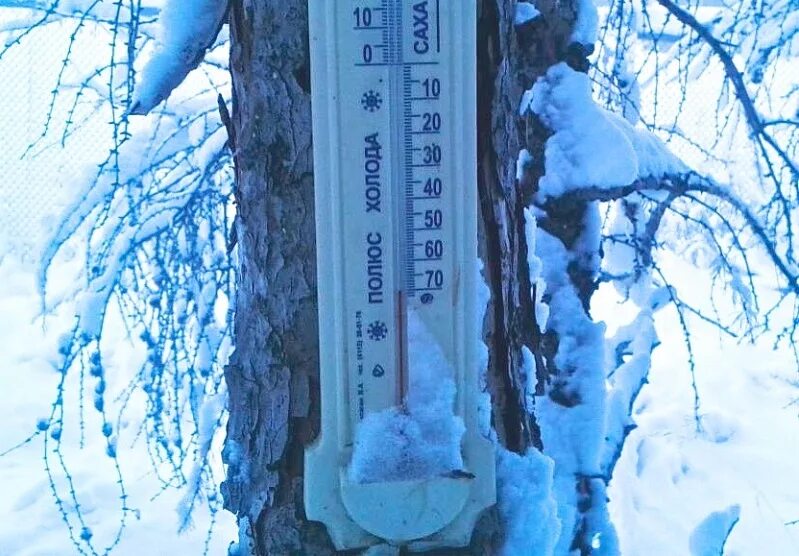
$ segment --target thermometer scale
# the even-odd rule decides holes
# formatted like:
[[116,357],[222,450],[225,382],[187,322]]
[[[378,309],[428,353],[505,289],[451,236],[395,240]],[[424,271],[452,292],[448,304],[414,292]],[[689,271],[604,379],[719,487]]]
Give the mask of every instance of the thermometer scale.
[[[494,462],[492,445],[479,433],[477,421],[478,375],[476,321],[476,149],[475,0],[309,0],[311,46],[320,333],[322,427],[319,439],[306,453],[305,499],[307,518],[324,522],[339,550],[386,542],[425,548],[466,545],[479,513],[494,502]],[[444,357],[457,390],[452,411],[466,426],[461,445],[464,468],[452,477],[440,476],[359,483],[348,472],[358,426],[367,416],[402,407],[420,371],[420,355],[432,350]]]

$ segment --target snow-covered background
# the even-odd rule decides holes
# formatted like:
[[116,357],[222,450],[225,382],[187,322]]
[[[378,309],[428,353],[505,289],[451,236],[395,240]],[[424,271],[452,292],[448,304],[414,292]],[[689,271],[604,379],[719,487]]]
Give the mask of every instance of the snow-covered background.
[[[36,280],[42,248],[55,229],[63,209],[73,201],[86,175],[90,175],[111,147],[107,110],[101,105],[62,147],[58,132],[29,148],[41,135],[55,82],[74,21],[52,24],[30,41],[8,51],[0,61],[0,315],[0,453],[4,453],[37,432],[37,425],[49,416],[59,392],[59,339],[72,328],[77,307],[68,296],[80,273],[82,257],[77,244],[68,245],[50,274],[48,310],[44,319]],[[51,450],[57,430],[42,432],[0,458],[0,556],[60,556],[80,553],[69,538],[87,534],[81,528],[69,529],[52,494],[53,485],[64,495],[70,492],[70,477],[88,530],[100,553],[116,539],[123,513],[127,514],[122,534],[112,553],[124,555],[179,555],[224,554],[235,535],[235,519],[225,511],[211,515],[205,504],[196,506],[189,527],[179,533],[185,514],[182,510],[187,488],[165,487],[164,477],[157,476],[141,425],[147,408],[141,395],[132,397],[123,420],[113,423],[126,497],[123,501],[114,460],[108,457],[106,439],[100,432],[103,423],[89,401],[80,402],[77,393],[81,379],[93,390],[95,378],[71,373],[64,387],[67,411],[62,441],[65,472],[52,450],[48,462],[44,460],[43,438],[49,434]],[[104,347],[108,371],[105,377],[106,398],[118,410],[121,395],[137,372],[144,356],[139,343],[133,341],[117,315],[111,313]],[[108,47],[108,34],[90,29],[76,45],[66,78],[91,70]],[[28,15],[25,10],[0,9],[0,21],[9,26]],[[53,116],[54,127],[62,127],[69,103],[58,104]],[[214,446],[212,465],[221,470],[219,446]],[[76,515],[68,495],[62,511]],[[53,469],[54,485],[48,480],[47,464]]]
[[[68,327],[74,310],[68,303],[43,323],[36,291],[34,268],[13,252],[0,259],[0,315],[0,414],[3,424],[0,434],[0,451],[12,447],[35,431],[39,420],[49,415],[60,377],[52,363],[57,359],[57,334]],[[129,414],[129,421],[121,423],[118,444],[130,446],[120,459],[128,494],[127,504],[131,509],[120,542],[113,553],[124,555],[203,555],[208,541],[208,554],[224,554],[229,543],[234,537],[234,519],[226,512],[218,512],[210,539],[211,517],[203,506],[194,511],[194,525],[182,534],[177,533],[180,523],[179,507],[184,491],[177,489],[165,489],[153,472],[145,440],[138,435],[137,422],[145,408],[140,399]],[[56,556],[77,554],[53,497],[43,458],[42,435],[0,459],[0,553],[4,556]],[[82,447],[77,434],[65,439],[64,455],[89,528],[101,547],[110,544],[119,527],[121,502],[115,469],[106,453],[105,438],[92,428],[100,426],[87,407],[87,429]],[[109,390],[117,392],[125,386],[135,369],[133,364],[142,354],[134,353],[121,325],[116,324],[116,337],[108,339],[114,347],[113,362],[107,379]],[[58,468],[55,472],[60,488],[66,486],[63,474]],[[77,390],[76,378],[65,388],[73,393]],[[78,405],[74,404],[75,411],[66,418],[74,423]],[[57,468],[58,461],[52,457],[49,463]]]
[[[799,372],[788,348],[774,349],[768,338],[753,346],[735,341],[699,319],[692,323],[696,386],[700,396],[700,431],[694,417],[694,392],[682,327],[672,308],[657,312],[656,325],[661,344],[654,353],[651,376],[633,411],[638,427],[630,436],[610,487],[611,509],[625,556],[670,556],[719,554],[703,544],[704,532],[723,529],[738,519],[724,551],[729,556],[790,556],[799,552]],[[80,188],[76,181],[109,147],[105,114],[100,113],[63,147],[46,141],[34,152],[26,149],[40,135],[69,29],[55,26],[41,42],[24,43],[0,60],[0,306],[0,453],[26,440],[51,411],[61,378],[55,367],[60,336],[70,328],[75,308],[68,298],[44,319],[36,284],[39,255],[61,212]],[[125,481],[128,518],[114,554],[190,555],[223,553],[236,534],[233,517],[222,511],[212,516],[203,505],[195,509],[192,527],[178,534],[182,516],[178,511],[185,492],[178,488],[165,488],[153,471],[147,447],[137,428],[145,410],[143,401],[133,398],[127,419],[119,424],[117,446],[125,446],[125,457],[119,459]],[[77,553],[53,496],[41,442],[50,429],[0,458],[0,556],[57,556]],[[114,541],[123,511],[117,471],[106,453],[106,439],[94,430],[103,424],[87,410],[85,432],[64,438],[64,456],[86,520],[85,525],[102,548]],[[136,371],[142,357],[117,316],[111,315],[107,346],[109,391],[120,393]],[[680,293],[699,307],[710,299],[710,277],[676,255],[663,263],[671,276],[680,276]],[[601,289],[594,302],[594,315],[608,324],[608,336],[634,317],[611,287]],[[51,273],[51,296],[68,292],[81,261],[67,252]],[[58,460],[50,458],[58,489],[70,488]],[[96,54],[85,43],[74,64],[90,67]],[[77,398],[66,420],[79,421]],[[699,128],[708,107],[695,107]],[[77,384],[67,383],[64,392],[75,392]]]
[[[623,555],[693,555],[688,546],[692,533],[709,514],[740,505],[740,518],[729,539],[724,555],[799,555],[799,486],[795,485],[799,472],[799,374],[788,350],[774,350],[768,342],[753,347],[719,335],[719,331],[706,323],[695,323],[693,343],[702,432],[697,432],[694,416],[692,382],[682,330],[675,311],[666,309],[657,314],[656,325],[662,344],[655,350],[649,379],[636,404],[634,416],[639,427],[629,436],[609,490],[611,512],[620,536]],[[708,299],[710,281],[676,256],[669,265],[684,278],[683,285],[693,300]],[[618,314],[616,292],[602,290],[594,307],[602,315],[616,314],[618,319],[606,319],[611,329],[625,318]],[[720,552],[697,552],[703,556]]]

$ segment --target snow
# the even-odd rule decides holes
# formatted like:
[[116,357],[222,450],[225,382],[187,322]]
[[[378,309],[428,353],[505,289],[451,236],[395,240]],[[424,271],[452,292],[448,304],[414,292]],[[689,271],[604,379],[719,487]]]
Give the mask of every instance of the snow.
[[478,258],[476,262],[476,306],[478,317],[475,323],[473,337],[477,346],[478,376],[478,422],[481,434],[487,438],[491,438],[492,434],[491,423],[491,399],[488,389],[487,369],[489,358],[489,352],[488,347],[484,341],[484,335],[483,331],[486,314],[490,300],[490,290],[483,276],[483,262]]
[[522,149],[519,153],[517,160],[516,169],[516,177],[517,181],[521,181],[524,176],[525,170],[533,161],[532,155],[530,153],[527,149]]
[[146,114],[162,101],[168,97],[171,93],[201,61],[206,51],[214,42],[227,14],[228,2],[221,0],[168,0],[159,18],[159,30],[156,49],[142,71],[141,79],[137,86],[131,109],[132,114]]
[[636,425],[631,416],[633,404],[645,383],[651,367],[651,354],[658,341],[654,323],[654,312],[658,307],[656,302],[662,293],[649,286],[650,296],[640,308],[638,315],[628,324],[620,328],[606,343],[606,365],[608,390],[605,445],[601,463],[604,476],[611,476],[628,434]]
[[541,200],[562,195],[571,190],[588,187],[611,188],[629,184],[640,178],[661,177],[667,174],[684,172],[688,169],[674,156],[657,137],[647,131],[635,128],[622,118],[600,107],[592,100],[590,76],[575,71],[563,62],[552,67],[524,95],[520,108],[521,114],[531,109],[555,134],[547,140],[545,151],[546,175],[541,179],[539,196]]
[[[583,310],[581,302],[570,280],[568,266],[571,261],[580,259],[582,264],[592,264],[598,248],[598,236],[590,230],[599,226],[593,213],[597,212],[595,208],[588,211],[585,227],[589,232],[577,242],[572,251],[568,251],[560,241],[543,230],[538,230],[535,242],[536,255],[541,259],[549,300],[550,314],[547,327],[558,334],[559,342],[555,363],[561,374],[548,387],[547,395],[536,399],[536,410],[545,452],[555,463],[554,488],[563,533],[556,550],[555,554],[566,554],[573,537],[573,532],[578,526],[577,520],[578,506],[581,502],[574,484],[578,477],[599,477],[605,425],[604,324],[592,322]],[[604,537],[596,542],[611,555],[616,544],[612,529],[608,530],[604,518],[603,486],[600,481],[591,479],[591,511],[587,517]]]
[[[563,289],[568,258],[553,238],[537,228],[533,209],[525,212],[530,274],[539,285],[536,314],[541,327],[584,332],[589,345],[603,335],[613,343],[632,341],[626,361],[608,381],[607,422],[590,421],[590,427],[607,426],[609,445],[630,422],[624,410],[644,371],[647,346],[660,335],[662,344],[652,355],[652,370],[633,411],[637,429],[630,434],[608,494],[623,554],[721,554],[720,545],[737,519],[725,547],[725,554],[799,554],[799,497],[795,485],[799,455],[797,370],[786,349],[737,345],[700,323],[695,330],[695,354],[702,402],[699,431],[694,421],[687,356],[673,309],[629,317],[629,307],[620,303],[628,292],[602,288],[591,310],[596,318],[607,318],[607,332],[578,320],[545,319],[544,287]],[[133,414],[110,428],[91,407],[95,377],[89,386],[87,434],[83,440],[48,421],[59,375],[53,374],[61,336],[72,327],[74,313],[84,314],[83,327],[90,332],[97,329],[97,291],[76,307],[67,300],[79,262],[66,257],[55,265],[48,292],[53,311],[41,321],[33,267],[28,264],[66,197],[83,195],[73,188],[81,173],[72,162],[92,165],[87,149],[51,150],[30,161],[19,156],[39,128],[31,114],[47,101],[47,83],[38,76],[37,65],[55,64],[61,52],[46,41],[28,57],[6,58],[0,74],[8,77],[0,94],[0,136],[7,140],[0,161],[5,176],[0,192],[0,313],[0,405],[4,426],[0,434],[0,452],[39,430],[33,440],[0,459],[3,495],[0,501],[0,554],[12,556],[72,554],[67,529],[51,496],[42,461],[42,433],[61,439],[88,525],[73,532],[107,545],[118,523],[120,499],[105,440],[106,431],[126,457],[121,461],[128,481],[128,505],[136,510],[113,554],[202,554],[211,516],[203,504],[194,509],[194,527],[179,535],[196,476],[194,467],[183,490],[162,489],[136,428],[144,407],[133,402]],[[659,142],[582,101],[591,86],[562,68],[543,81],[543,92],[554,100],[544,115],[559,126],[554,157],[575,181],[550,182],[551,189],[594,185],[587,177],[638,176],[672,167]],[[534,451],[522,456],[500,452],[497,457],[500,510],[508,526],[505,554],[556,554],[558,518],[557,500],[568,500],[575,483],[555,474],[551,459]],[[107,399],[109,404],[131,377],[143,352],[131,345],[116,316],[108,316]],[[576,429],[573,440],[558,440],[555,427],[574,428],[558,407],[546,407],[546,450],[571,465],[604,457],[609,446],[575,446],[586,431]],[[451,447],[458,443],[457,421],[428,419],[419,410],[412,416],[391,418],[419,433],[423,446],[441,424]],[[684,280],[680,291],[706,303],[711,295],[701,272],[675,257],[663,264]],[[218,524],[210,539],[210,554],[222,554],[237,533],[233,518],[224,511],[214,517]],[[450,449],[412,461],[413,472],[435,473],[459,462]],[[200,447],[218,453],[205,433],[224,400],[220,395],[200,407]],[[567,363],[609,367],[591,349],[581,353],[579,341]],[[603,157],[635,152],[636,167],[616,167]],[[225,140],[220,132],[197,155],[200,167]],[[435,402],[450,405],[447,380],[428,392]],[[578,132],[590,139],[595,153],[568,148]],[[550,300],[556,316],[573,301],[565,290]],[[487,432],[490,402],[484,394],[481,403],[483,428]],[[650,305],[661,308],[668,292],[653,292]],[[638,228],[619,219],[617,231],[636,235]],[[616,269],[629,264],[631,254],[619,249]],[[93,126],[78,144],[89,144],[102,127]],[[487,306],[487,289],[480,280],[478,307]],[[646,307],[645,287],[631,300]],[[482,369],[487,361],[487,349],[478,339]],[[21,78],[8,72],[21,66],[32,70]],[[207,361],[209,344],[203,341],[199,361]],[[66,393],[72,392],[79,377],[70,375]],[[526,373],[532,373],[534,362],[525,352]],[[522,109],[527,110],[535,99],[531,90]],[[709,127],[707,111],[695,120]],[[393,439],[408,440],[408,433],[402,430]],[[434,458],[453,460],[436,468]],[[241,538],[242,555],[252,540]],[[63,489],[66,477],[59,475],[55,483]],[[235,446],[228,445],[229,456],[235,461]],[[521,166],[531,161],[520,152]],[[201,300],[213,304],[206,291]],[[474,333],[481,338],[481,323]]]
[[543,297],[546,290],[546,282],[542,276],[543,269],[542,262],[536,252],[536,239],[538,230],[537,221],[531,208],[524,208],[525,226],[525,234],[527,246],[527,262],[532,290],[531,295],[533,299],[536,322],[540,331],[545,333],[549,318],[550,310],[549,306],[543,302]]
[[83,295],[77,311],[81,332],[91,339],[99,338],[101,334],[103,319],[110,292],[95,291],[93,292],[88,292]]
[[[0,157],[0,310],[5,317],[0,322],[0,414],[5,425],[0,433],[0,454],[22,441],[22,445],[0,457],[0,516],[0,554],[11,556],[48,556],[80,553],[69,537],[80,542],[83,553],[91,553],[85,540],[90,540],[99,553],[114,543],[123,514],[126,524],[111,554],[204,554],[223,554],[236,532],[235,520],[227,512],[211,512],[204,491],[192,511],[193,527],[178,510],[191,486],[164,482],[173,470],[154,465],[143,423],[149,410],[141,390],[130,395],[129,388],[147,351],[122,324],[116,304],[103,314],[108,282],[118,268],[112,265],[90,289],[83,278],[85,244],[67,241],[49,273],[47,311],[43,314],[38,290],[40,258],[51,259],[55,251],[49,239],[61,239],[84,224],[93,204],[111,191],[110,179],[88,188],[109,148],[109,109],[93,88],[87,89],[74,117],[76,121],[88,118],[63,146],[57,144],[69,104],[67,97],[55,106],[51,135],[24,157],[27,147],[40,136],[54,81],[76,21],[50,24],[0,60],[0,136],[4,145]],[[109,35],[88,19],[75,41],[72,60],[64,75],[67,91],[108,52]],[[82,375],[77,368],[63,375],[58,370],[78,316],[85,336],[95,338],[102,326],[102,367],[90,365]],[[133,124],[134,139],[128,143],[122,179],[149,163],[144,155],[149,129]],[[117,9],[114,3],[60,2],[64,11],[97,4],[95,14],[113,18]],[[113,215],[103,238],[114,237],[120,247],[134,239]],[[209,452],[210,471],[217,481],[222,471],[218,447],[213,443]],[[59,234],[57,224],[65,207],[78,208],[78,213]],[[64,423],[51,416],[58,398],[64,402]],[[168,215],[153,215],[152,225],[169,225]],[[53,495],[53,488],[64,500],[62,516]],[[191,477],[193,465],[190,455],[182,474]],[[167,134],[176,130],[165,118],[161,129]],[[45,469],[45,453],[53,476],[51,484]],[[125,485],[124,501],[119,482],[120,473]],[[82,383],[86,394],[78,395]],[[37,432],[28,443],[24,438]],[[189,526],[179,535],[181,525]]]
[[390,408],[381,412],[367,414],[356,430],[354,447],[349,473],[353,481],[363,483],[431,477],[462,469],[461,441],[465,428],[462,420],[454,415],[456,389],[454,379],[454,370],[436,339],[416,312],[409,308],[408,315],[409,392],[402,408]]
[[713,512],[692,532],[689,542],[691,556],[716,556],[724,554],[724,547],[730,534],[740,518],[740,506],[734,505],[723,511]]
[[193,527],[194,514],[197,506],[203,503],[201,494],[202,486],[202,475],[204,468],[203,462],[207,461],[215,440],[219,440],[215,435],[220,417],[223,413],[227,397],[225,391],[216,395],[206,397],[200,410],[200,421],[198,429],[198,453],[188,479],[187,485],[184,487],[185,493],[178,504],[177,509],[179,524],[179,531],[183,532]]
[[498,448],[497,455],[497,490],[498,508],[506,529],[504,541],[501,551],[502,556],[550,556],[555,554],[554,550],[561,533],[561,525],[558,518],[557,503],[552,495],[553,481],[553,461],[534,449],[523,456]]
[[[799,490],[791,488],[799,471],[799,430],[796,425],[799,394],[796,366],[788,348],[773,349],[769,341],[755,346],[722,337],[708,324],[695,319],[693,348],[700,399],[700,431],[694,420],[690,370],[680,325],[673,307],[666,307],[655,314],[655,325],[661,344],[654,352],[647,385],[643,389],[632,411],[637,428],[630,434],[609,488],[610,508],[620,539],[622,554],[659,554],[665,545],[675,554],[691,554],[690,537],[708,515],[728,506],[740,505],[740,518],[727,542],[724,555],[761,554],[766,546],[769,554],[799,554],[799,528],[787,524],[799,518]],[[701,307],[710,300],[710,279],[677,254],[661,260],[663,271],[680,279],[675,285],[689,302]],[[620,294],[607,284],[600,289],[591,308],[595,315],[623,314]],[[731,309],[723,304],[717,307],[721,312]]]
[[583,45],[592,45],[597,41],[598,19],[598,14],[594,0],[577,0],[577,17],[571,37],[571,42]]
[[[435,476],[462,469],[461,439],[465,430],[462,420],[454,415],[455,393],[454,370],[437,341],[418,314],[412,308],[408,313],[409,392],[403,407],[367,414],[356,430],[353,454],[348,472],[353,481],[364,483],[393,480],[406,480]],[[480,393],[477,401],[480,430],[486,437],[490,437],[491,403],[485,376],[488,360],[488,349],[483,340],[483,322],[490,298],[490,291],[482,275],[483,263],[478,259],[475,266],[478,318],[473,329],[474,339],[478,346],[478,372],[480,376]],[[535,389],[535,369],[531,353],[528,359],[528,394],[532,400]]]
[[[690,540],[709,518],[711,528],[730,520],[727,508],[740,507],[740,518],[727,541],[723,555],[799,554],[799,526],[790,523],[799,518],[799,497],[794,486],[799,467],[799,432],[796,426],[799,394],[796,363],[787,344],[775,346],[769,333],[756,345],[722,336],[714,327],[689,316],[700,406],[697,424],[693,409],[692,379],[680,321],[671,306],[655,314],[655,325],[661,344],[652,355],[652,369],[632,413],[638,428],[630,434],[610,488],[610,508],[617,527],[623,554],[659,554],[666,545],[673,554],[693,554]],[[693,72],[684,94],[680,91],[679,64],[672,63],[656,77],[650,64],[640,75],[642,117],[663,129],[674,129],[668,146],[690,165],[724,183],[731,183],[753,206],[771,193],[759,187],[747,130],[742,124],[736,133],[727,123],[734,104],[721,86],[723,70],[717,62]],[[743,294],[734,271],[730,287],[739,299],[732,302],[712,288],[707,269],[714,263],[702,241],[679,230],[659,235],[669,251],[676,248],[676,254],[660,255],[660,268],[687,302],[712,314],[735,315],[754,310],[754,300]],[[772,60],[769,70],[779,77],[768,87],[754,87],[760,99],[758,110],[767,115],[776,107],[772,100],[789,98],[795,60]],[[602,285],[591,309],[595,315],[618,315],[627,311],[626,292]],[[769,308],[775,297],[766,264],[751,248],[746,255],[762,287],[758,305]],[[719,32],[736,12],[710,7],[699,10],[700,20],[712,23]],[[782,21],[750,34],[736,49],[736,61],[744,60],[752,44],[768,39],[768,28],[781,27]],[[647,18],[662,20],[654,26],[674,35],[677,22],[656,5],[648,6]],[[623,268],[631,253],[614,246],[610,254],[615,268]],[[794,316],[783,311],[769,318],[773,330],[792,320]],[[637,235],[636,227],[620,221],[612,230]],[[720,138],[715,135],[719,125],[725,126]],[[669,293],[661,290],[659,306]],[[763,5],[775,10],[782,2]],[[655,86],[659,91],[656,105],[653,93]]]
[[540,15],[540,13],[532,3],[521,1],[517,1],[516,6],[514,19],[514,23],[517,27],[523,25],[531,21]]
[[[111,432],[120,450],[120,463],[127,485],[127,506],[132,508],[120,541],[111,554],[123,556],[146,554],[203,554],[212,519],[217,522],[209,539],[209,554],[223,554],[236,529],[233,517],[223,511],[212,517],[204,503],[197,505],[193,513],[194,526],[179,535],[180,518],[175,512],[184,493],[176,489],[163,490],[163,485],[153,470],[144,439],[139,436],[138,418],[143,417],[144,401],[136,398],[123,419],[109,428],[95,411],[86,407],[86,432],[81,441],[76,422],[78,418],[76,393],[79,379],[78,374],[68,376],[65,392],[72,410],[63,429],[52,424],[48,431],[51,446],[56,437],[60,440],[86,523],[86,533],[99,549],[110,544],[119,524],[121,500],[113,460],[107,457],[106,433]],[[0,453],[18,443],[29,434],[46,427],[60,377],[52,367],[57,355],[59,333],[71,328],[75,306],[64,303],[43,322],[40,318],[34,267],[20,261],[20,257],[7,254],[0,256],[0,312],[7,316],[0,323],[0,411],[4,424],[0,434]],[[76,553],[51,493],[43,463],[43,436],[39,435],[30,442],[0,458],[3,495],[0,499],[0,514],[6,517],[0,524],[0,554],[11,556],[45,556]],[[130,342],[116,317],[111,316],[107,330],[109,344],[103,352],[109,372],[104,375],[107,392],[105,399],[112,403],[135,373],[140,354]],[[66,475],[54,468],[54,483],[65,495]],[[65,285],[53,282],[54,293]],[[59,269],[69,276],[71,270],[62,265]],[[79,537],[83,532],[78,528],[74,534]],[[51,451],[51,464],[56,461]]]

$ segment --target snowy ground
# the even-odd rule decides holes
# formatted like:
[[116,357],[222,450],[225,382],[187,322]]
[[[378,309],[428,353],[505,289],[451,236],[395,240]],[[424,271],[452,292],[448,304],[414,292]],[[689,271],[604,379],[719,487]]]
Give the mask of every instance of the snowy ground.
[[[42,326],[31,266],[22,264],[13,256],[5,256],[0,264],[0,314],[5,316],[0,322],[0,412],[4,425],[0,431],[0,451],[13,446],[36,429],[37,420],[49,414],[59,377],[51,363],[55,358],[57,333],[68,319],[69,306]],[[77,553],[70,543],[67,529],[53,500],[43,461],[42,435],[28,444],[0,459],[0,518],[0,553],[4,556],[57,556]],[[210,522],[207,512],[200,511],[196,514],[194,528],[179,536],[177,507],[183,492],[175,490],[161,491],[161,485],[153,474],[143,439],[139,439],[131,449],[126,449],[121,460],[130,496],[129,505],[137,511],[129,522],[114,553],[123,555],[144,554],[202,554]],[[84,448],[80,450],[77,433],[65,439],[67,460],[90,528],[101,546],[105,546],[116,532],[120,515],[120,496],[113,467],[106,456],[104,438],[91,428],[97,424],[87,407],[87,428]],[[233,518],[226,513],[220,514],[210,546],[209,554],[222,554],[233,537]],[[108,381],[111,388],[122,386],[133,354],[127,353],[124,338],[115,338],[119,348],[115,356],[115,376]],[[120,444],[134,441],[135,409],[129,421],[130,428],[120,433]],[[72,403],[73,419],[79,404]]]
[[[710,514],[738,504],[741,516],[725,549],[728,556],[791,556],[799,552],[799,373],[787,349],[773,350],[768,338],[756,347],[736,343],[703,324],[694,322],[694,342],[702,431],[695,429],[690,372],[680,326],[672,309],[664,309],[658,316],[658,332],[663,344],[655,351],[650,379],[635,407],[638,428],[629,438],[610,491],[611,507],[625,556],[688,556],[692,532]],[[52,366],[58,337],[69,324],[72,309],[68,303],[43,323],[34,284],[36,252],[59,207],[69,196],[74,160],[87,151],[54,149],[36,159],[19,160],[22,153],[41,127],[35,108],[47,105],[54,67],[60,54],[57,48],[20,50],[0,65],[0,257],[0,418],[0,453],[35,431],[37,420],[49,414],[59,378]],[[76,553],[50,492],[40,436],[0,459],[0,556],[64,556]],[[113,554],[202,555],[211,519],[202,509],[195,515],[195,527],[179,535],[177,508],[182,491],[164,490],[152,471],[144,441],[135,437],[136,408],[120,434],[120,445],[128,446],[121,461],[134,514]],[[115,535],[120,515],[120,495],[115,474],[92,412],[87,410],[87,427],[83,449],[77,434],[64,438],[65,453],[88,524],[101,547]],[[137,356],[120,328],[114,341],[114,377],[109,380],[111,388],[122,388]],[[697,300],[708,299],[704,277],[678,259],[667,265],[685,278],[683,293]],[[222,554],[234,535],[233,517],[222,511],[210,540],[209,554]],[[613,292],[602,291],[594,307],[599,316],[612,316],[609,333],[629,316],[618,310]],[[57,271],[63,281],[71,280],[73,270],[68,262]],[[76,419],[80,404],[73,398],[70,419]],[[88,136],[101,133],[100,128],[87,129]],[[15,72],[18,67],[31,68],[31,72]]]
[[[634,412],[639,428],[630,435],[610,489],[611,511],[620,535],[624,555],[688,555],[691,532],[711,513],[740,504],[740,518],[723,553],[728,556],[770,555],[783,556],[799,554],[799,523],[789,524],[799,518],[799,488],[795,485],[799,472],[799,372],[787,348],[773,350],[768,338],[756,347],[721,337],[711,326],[694,322],[693,342],[702,431],[697,433],[688,356],[675,310],[667,308],[658,313],[657,330],[663,344],[655,350],[649,384],[643,388]],[[690,297],[700,299],[708,292],[701,274],[681,261],[671,260],[669,265],[691,281]],[[594,308],[607,314],[613,310],[614,295],[604,290]]]

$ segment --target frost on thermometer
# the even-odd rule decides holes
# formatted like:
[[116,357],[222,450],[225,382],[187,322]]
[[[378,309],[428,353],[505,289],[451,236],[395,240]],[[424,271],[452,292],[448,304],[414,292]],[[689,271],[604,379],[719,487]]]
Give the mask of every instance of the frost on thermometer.
[[338,549],[357,548],[386,541],[423,548],[466,545],[480,512],[494,503],[494,458],[491,444],[479,434],[477,412],[478,376],[475,293],[476,227],[475,48],[476,0],[310,0],[311,45],[320,332],[322,424],[319,439],[306,453],[305,507],[309,518],[325,523]]

